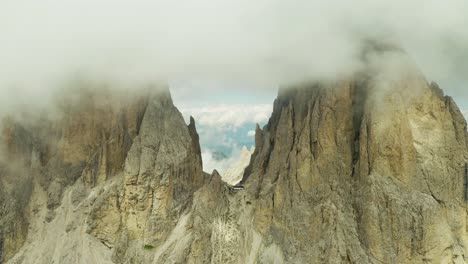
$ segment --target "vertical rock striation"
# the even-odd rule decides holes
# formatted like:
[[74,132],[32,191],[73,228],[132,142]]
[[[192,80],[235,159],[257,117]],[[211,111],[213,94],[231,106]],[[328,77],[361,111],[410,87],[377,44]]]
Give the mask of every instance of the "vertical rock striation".
[[144,248],[156,248],[165,242],[186,209],[191,205],[193,193],[203,184],[204,178],[202,170],[201,155],[194,120],[187,126],[181,114],[173,104],[168,91],[164,91],[151,97],[142,122],[140,131],[129,151],[125,162],[122,181],[118,187],[102,197],[103,201],[94,207],[88,220],[90,227],[87,232],[106,242],[110,247],[116,246],[119,251],[119,257],[114,261],[121,261],[123,256],[129,263],[136,262],[149,262],[154,257],[141,254]]

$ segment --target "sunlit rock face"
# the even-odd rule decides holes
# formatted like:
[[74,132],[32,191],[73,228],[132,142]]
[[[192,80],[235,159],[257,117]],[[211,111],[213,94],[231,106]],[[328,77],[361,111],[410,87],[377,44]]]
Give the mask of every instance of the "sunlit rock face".
[[60,106],[54,118],[32,118],[33,122],[16,121],[13,117],[3,121],[0,177],[0,257],[4,263],[329,263],[464,263],[467,250],[467,217],[465,195],[465,164],[468,157],[467,126],[462,114],[451,98],[446,96],[435,83],[428,83],[418,70],[408,62],[401,51],[386,47],[365,56],[366,66],[358,73],[335,80],[298,84],[280,89],[271,118],[263,129],[257,126],[254,151],[239,183],[245,188],[236,189],[224,182],[216,170],[210,174],[203,172],[199,141],[194,119],[187,125],[172,101],[167,88],[150,89],[132,96],[88,91]]
[[235,185],[241,181],[246,167],[249,165],[251,156],[252,155],[254,151],[254,147],[253,146],[249,149],[248,150],[246,146],[243,146],[240,152],[239,156],[236,161],[231,164],[227,170],[223,173],[222,178],[225,182],[231,185]]

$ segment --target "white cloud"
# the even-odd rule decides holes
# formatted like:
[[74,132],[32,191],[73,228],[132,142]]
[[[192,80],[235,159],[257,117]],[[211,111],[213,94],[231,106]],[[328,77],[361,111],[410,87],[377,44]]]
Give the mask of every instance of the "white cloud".
[[215,158],[215,154],[213,150],[205,148],[202,152],[203,168],[203,170],[209,173],[210,173],[215,169],[220,173],[224,173],[232,163],[236,161],[240,155],[241,149],[242,148],[236,145],[233,145],[232,153],[228,153],[229,157],[222,159],[217,159]]
[[[191,115],[195,118],[198,132],[200,136],[203,164],[204,171],[210,172],[215,169],[222,173],[239,157],[242,144],[246,144],[248,148],[253,143],[252,138],[255,134],[254,130],[247,130],[254,127],[253,123],[266,123],[270,116],[272,111],[272,104],[232,104],[208,105],[200,107],[182,107],[180,109],[186,119]],[[223,159],[218,159],[215,157],[218,153],[214,152],[222,152],[227,157]]]
[[77,71],[99,79],[109,79],[132,84],[162,79],[219,79],[224,81],[235,80],[274,84],[266,86],[273,87],[286,82],[310,78],[331,77],[360,67],[359,56],[363,37],[385,38],[400,44],[405,48],[430,79],[458,84],[467,81],[466,72],[468,68],[468,36],[466,15],[468,11],[468,2],[464,0],[397,0],[355,1],[337,0],[321,1],[299,0],[286,1],[282,0],[194,0],[180,1],[174,0],[136,1],[88,0],[40,0],[36,1],[6,0],[0,2],[0,106],[10,105],[14,100],[28,98],[28,103],[43,100],[55,81],[60,80]]
[[[299,0],[184,0],[125,1],[105,0],[5,0],[0,2],[0,113],[17,112],[24,107],[39,104],[49,106],[48,99],[54,94],[52,90],[65,79],[77,73],[97,79],[134,87],[157,80],[217,80],[225,84],[236,82],[250,84],[255,88],[275,89],[283,83],[312,78],[335,78],[337,74],[356,70],[362,66],[359,58],[363,38],[387,39],[401,45],[417,63],[430,80],[441,81],[441,87],[460,98],[468,98],[467,90],[462,84],[468,82],[468,32],[467,27],[468,1],[464,0],[375,0],[335,0],[321,1]],[[218,138],[218,130],[232,131],[247,123],[266,122],[270,116],[272,104],[249,104],[207,105],[203,107],[180,107],[185,116],[194,115],[198,125],[206,128],[201,136],[210,139]],[[188,87],[197,92],[188,94],[185,100],[197,101],[201,87]],[[222,138],[223,145],[233,144],[232,139]],[[226,85],[207,89],[217,91],[226,89]],[[226,97],[212,99],[224,102]]]
[[267,121],[271,114],[272,110],[272,104],[244,105],[236,104],[238,105],[228,105],[223,104],[219,105],[215,105],[200,107],[189,107],[180,109],[184,116],[188,116],[192,115],[201,126],[206,126],[221,129],[234,129],[248,123],[261,123]]

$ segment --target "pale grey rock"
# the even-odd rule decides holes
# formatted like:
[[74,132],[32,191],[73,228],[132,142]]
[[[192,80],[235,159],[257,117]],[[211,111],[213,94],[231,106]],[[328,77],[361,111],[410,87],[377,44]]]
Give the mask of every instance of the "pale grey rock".
[[246,167],[249,165],[251,156],[253,153],[255,148],[252,146],[250,150],[245,146],[243,146],[239,155],[239,156],[235,162],[233,162],[223,174],[222,177],[223,181],[231,185],[235,185],[239,183],[241,181],[245,171]]

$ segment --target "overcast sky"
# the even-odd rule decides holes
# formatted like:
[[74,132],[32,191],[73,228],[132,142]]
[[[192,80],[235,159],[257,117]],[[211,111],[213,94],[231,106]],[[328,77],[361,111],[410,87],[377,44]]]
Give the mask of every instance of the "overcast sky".
[[2,0],[0,4],[0,84],[3,93],[12,87],[42,94],[52,86],[52,82],[76,71],[100,78],[107,78],[132,84],[154,80],[217,80],[225,83],[244,82],[257,89],[275,87],[280,83],[317,77],[332,77],[360,66],[355,56],[360,52],[363,38],[387,39],[400,45],[407,50],[429,79],[443,83],[445,89],[460,97],[466,96],[465,85],[468,74],[468,21],[468,0],[396,0],[392,1],[342,0],[313,1],[309,0],[156,0],[151,1],[135,0],[39,0],[35,1],[17,0]]

